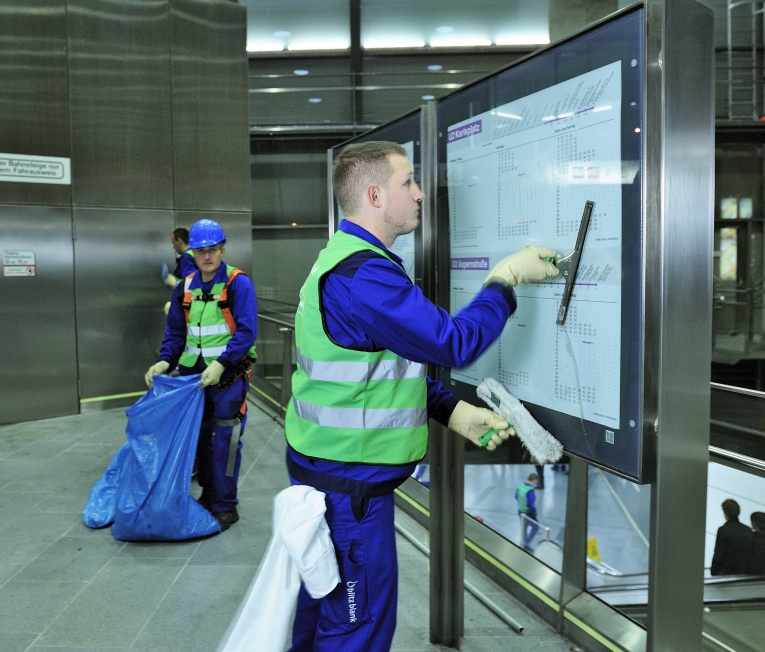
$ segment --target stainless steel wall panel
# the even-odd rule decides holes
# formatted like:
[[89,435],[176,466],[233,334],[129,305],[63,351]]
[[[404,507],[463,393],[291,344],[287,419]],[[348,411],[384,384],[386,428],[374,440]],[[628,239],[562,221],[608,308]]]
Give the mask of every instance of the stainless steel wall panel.
[[175,218],[175,226],[188,228],[197,220],[205,218],[216,220],[222,226],[227,239],[226,245],[225,262],[240,269],[252,278],[252,242],[251,213],[222,212],[218,213],[211,212],[177,211]]
[[170,13],[168,0],[68,0],[69,70],[72,134],[72,191],[74,205],[154,208],[172,208],[172,124],[170,86]]
[[160,280],[160,268],[163,261],[169,263],[173,257],[169,236],[174,227],[172,211],[111,209],[105,208],[74,208],[77,335],[82,398],[92,398],[144,390],[143,375],[156,358],[163,337],[165,321],[163,305],[170,298],[171,290],[163,286]]
[[[66,48],[66,0],[0,0],[1,30],[0,49],[0,152],[4,153],[64,157],[70,157]],[[69,205],[71,198],[71,186],[65,185],[1,182],[0,197],[3,203],[56,204]]]
[[175,195],[176,209],[251,212],[249,169],[248,66],[246,51],[246,11],[243,6],[224,0],[172,0],[172,63]]
[[77,371],[77,354],[75,332],[74,285],[71,213],[70,207],[21,205],[0,205],[0,254],[12,250],[33,252],[35,257],[35,276],[18,278],[0,277],[0,381],[0,424],[72,414],[78,412]]

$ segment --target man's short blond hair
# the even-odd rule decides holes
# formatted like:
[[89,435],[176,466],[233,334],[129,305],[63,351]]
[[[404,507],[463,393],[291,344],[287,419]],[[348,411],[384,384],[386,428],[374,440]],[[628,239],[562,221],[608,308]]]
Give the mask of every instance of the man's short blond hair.
[[393,171],[392,167],[388,159],[389,155],[397,154],[406,157],[406,151],[400,144],[387,141],[372,141],[364,143],[352,144],[345,147],[334,163],[333,172],[333,184],[335,195],[345,215],[354,216],[361,210],[361,198],[363,193],[368,186],[373,184],[385,186]]

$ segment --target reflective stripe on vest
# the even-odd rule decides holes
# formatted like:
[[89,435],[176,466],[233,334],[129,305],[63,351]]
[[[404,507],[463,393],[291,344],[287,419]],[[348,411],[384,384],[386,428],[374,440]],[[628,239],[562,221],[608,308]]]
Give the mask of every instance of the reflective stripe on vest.
[[427,424],[427,408],[381,409],[346,408],[335,408],[311,404],[294,399],[294,408],[297,415],[322,427],[339,428],[370,429],[397,428],[415,428]]
[[296,349],[297,363],[311,380],[341,382],[364,383],[376,380],[394,380],[419,377],[425,375],[425,365],[401,358],[390,360],[381,360],[374,363],[333,361],[335,362],[324,362],[312,360],[302,354],[300,349]]
[[321,311],[320,289],[323,278],[343,260],[360,251],[371,250],[395,262],[384,250],[340,230],[330,240],[318,259],[302,288],[295,323],[297,367],[292,380],[293,397],[289,404],[285,421],[285,432],[289,444],[303,455],[342,462],[399,465],[423,459],[427,448],[427,393],[425,365],[405,359],[388,350],[362,351],[340,347],[326,333]]

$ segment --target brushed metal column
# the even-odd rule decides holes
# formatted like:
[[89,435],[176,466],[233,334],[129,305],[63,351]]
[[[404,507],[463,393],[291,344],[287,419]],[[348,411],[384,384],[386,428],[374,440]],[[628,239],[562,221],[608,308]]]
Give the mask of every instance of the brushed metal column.
[[175,208],[179,210],[207,210],[251,213],[251,194],[248,103],[248,66],[246,50],[246,7],[229,1],[195,0],[170,0],[172,11],[172,83]]
[[[714,84],[713,11],[692,0],[647,0],[646,5],[646,86],[644,210],[645,240],[645,281],[646,397],[656,394],[655,419],[648,419],[644,436],[656,438],[657,463],[655,480],[652,487],[647,648],[649,652],[698,652],[702,647],[704,545],[709,431],[714,165]],[[650,417],[654,407],[646,404],[645,414]]]
[[[173,225],[173,211],[103,208],[74,208],[74,219],[76,228],[75,257],[77,322],[81,399],[91,399],[141,391],[145,390],[143,376],[147,368],[156,361],[166,322],[163,307],[172,291],[163,286],[160,279],[161,261],[171,262],[173,256],[169,238]],[[110,402],[107,408],[135,402],[134,395],[121,402]]]
[[172,209],[173,205],[171,96],[170,91],[170,16],[168,0],[68,0],[69,89],[71,112],[72,161],[72,193],[74,205]]
[[[66,0],[34,0],[21,3],[17,0],[0,0],[2,35],[0,46],[0,150],[5,153],[63,157],[70,157],[68,88],[67,90],[67,49]],[[0,200],[4,205],[8,203],[69,205],[71,201],[71,185],[1,182],[0,187]]]

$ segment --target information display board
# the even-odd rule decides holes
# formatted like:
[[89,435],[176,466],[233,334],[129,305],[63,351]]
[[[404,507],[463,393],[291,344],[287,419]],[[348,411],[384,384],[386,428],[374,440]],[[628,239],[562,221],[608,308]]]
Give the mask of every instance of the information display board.
[[[414,169],[414,179],[419,185],[421,173],[421,160],[420,156],[421,140],[421,110],[418,109],[378,128],[334,147],[332,151],[332,160],[336,158],[345,146],[354,143],[377,141],[388,141],[395,142],[403,146]],[[421,238],[422,228],[421,224],[411,233],[399,236],[394,242],[390,249],[394,253],[402,258],[405,271],[413,282],[420,284],[422,276],[421,267],[421,256],[417,255],[417,251],[421,249]],[[332,233],[336,230],[344,217],[341,209],[334,196],[329,200],[333,202],[333,212],[330,213],[333,223]],[[331,179],[331,168],[328,173]]]
[[455,313],[479,291],[490,269],[509,254],[533,242],[552,248],[564,256],[574,249],[586,200],[595,203],[565,324],[555,325],[565,284],[562,276],[547,282],[524,284],[517,288],[518,307],[498,341],[469,366],[444,372],[442,379],[459,397],[476,402],[475,387],[486,377],[495,378],[523,402],[535,418],[564,444],[567,451],[629,478],[640,482],[646,450],[641,440],[642,334],[642,218],[643,10],[639,7],[568,41],[552,46],[437,102],[439,164],[441,168],[438,233],[448,232],[449,251],[439,252],[439,278],[449,278],[448,286],[439,284],[439,299]]

